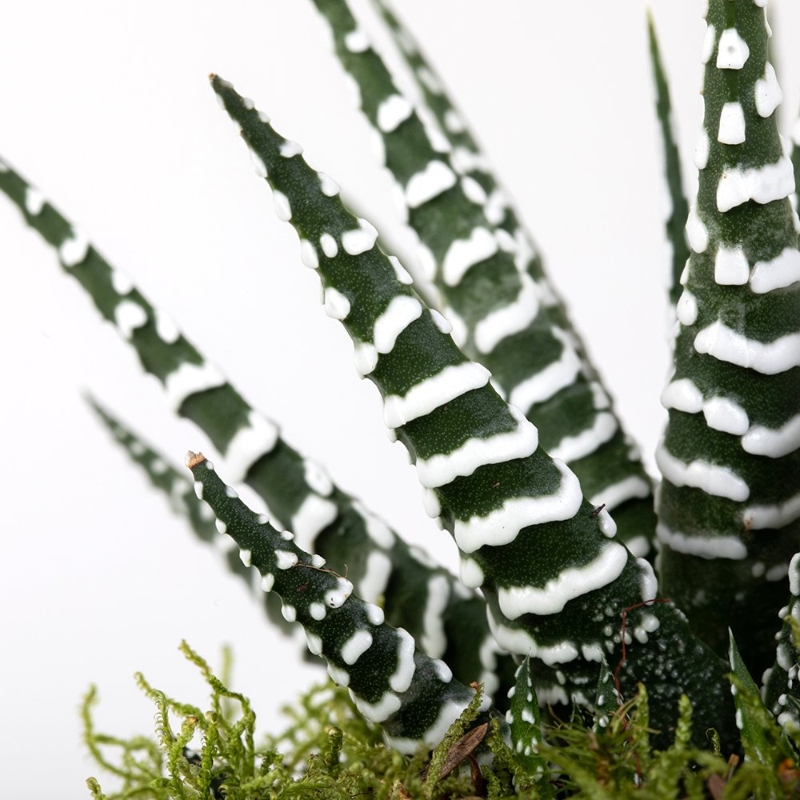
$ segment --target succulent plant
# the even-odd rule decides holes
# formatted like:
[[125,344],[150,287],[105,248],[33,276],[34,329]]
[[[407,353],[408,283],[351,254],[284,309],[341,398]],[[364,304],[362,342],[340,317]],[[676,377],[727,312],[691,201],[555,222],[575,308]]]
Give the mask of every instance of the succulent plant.
[[[298,231],[301,262],[320,276],[325,313],[342,323],[353,342],[356,370],[379,388],[388,434],[406,448],[422,485],[425,511],[456,539],[461,582],[390,528],[288,441],[139,289],[11,165],[0,161],[0,187],[43,238],[160,383],[173,410],[202,428],[220,459],[189,453],[192,484],[168,466],[168,460],[97,405],[105,423],[205,541],[227,538],[230,568],[281,602],[266,604],[273,620],[303,625],[311,654],[325,658],[333,681],[348,687],[360,712],[385,728],[387,742],[404,753],[435,746],[483,688],[482,720],[496,719],[529,769],[537,770],[539,703],[593,709],[598,726],[642,684],[648,689],[650,721],[664,743],[686,721],[686,695],[693,709],[691,739],[702,746],[713,727],[724,752],[765,753],[759,737],[793,735],[800,726],[795,627],[800,552],[800,260],[793,165],[780,142],[776,114],[782,97],[769,57],[766,0],[709,0],[703,57],[705,116],[694,160],[699,171],[698,197],[686,213],[666,82],[652,27],[651,45],[672,212],[666,226],[673,252],[674,369],[662,396],[670,420],[656,456],[662,479],[649,477],[541,257],[464,121],[411,36],[384,0],[372,4],[419,94],[411,103],[344,0],[314,0],[378,144],[416,248],[413,278],[361,209],[354,215],[333,178],[309,165],[299,144],[275,130],[268,116],[221,77],[211,76],[211,86],[250,150],[257,174],[269,184],[277,215]],[[245,484],[267,504],[268,516],[248,508],[231,484]],[[767,710],[753,683],[763,675]],[[192,488],[212,514],[192,503]]]

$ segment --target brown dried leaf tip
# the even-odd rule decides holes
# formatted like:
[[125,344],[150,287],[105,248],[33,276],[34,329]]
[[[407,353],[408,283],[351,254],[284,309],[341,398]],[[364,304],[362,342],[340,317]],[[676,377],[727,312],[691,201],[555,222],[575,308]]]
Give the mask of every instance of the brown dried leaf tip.
[[185,458],[185,464],[187,468],[191,469],[207,460],[206,457],[201,453],[195,453],[192,451],[188,451]]

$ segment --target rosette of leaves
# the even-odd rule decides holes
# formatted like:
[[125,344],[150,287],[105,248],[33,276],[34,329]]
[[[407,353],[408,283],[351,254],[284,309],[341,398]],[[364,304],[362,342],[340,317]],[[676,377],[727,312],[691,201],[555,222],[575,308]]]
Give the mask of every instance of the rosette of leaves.
[[[706,113],[697,159],[701,186],[686,229],[692,254],[680,281],[674,374],[663,396],[671,419],[658,459],[664,476],[655,521],[651,487],[562,303],[544,275],[544,265],[461,119],[397,17],[381,3],[379,8],[423,90],[420,112],[405,98],[343,0],[316,0],[343,65],[359,87],[363,112],[378,134],[426,269],[418,291],[403,264],[377,247],[377,230],[345,209],[334,181],[306,164],[300,146],[275,131],[268,117],[219,77],[211,83],[251,151],[259,174],[271,187],[277,213],[299,231],[301,260],[321,276],[326,313],[343,322],[355,345],[356,367],[380,389],[387,428],[408,450],[425,492],[426,511],[454,536],[462,555],[460,588],[446,572],[422,563],[393,533],[280,438],[276,426],[254,410],[196,348],[8,165],[0,166],[0,187],[23,210],[26,220],[59,250],[60,259],[135,348],[144,366],[162,382],[174,409],[202,427],[225,458],[229,481],[246,481],[266,499],[285,536],[324,554],[334,572],[353,565],[351,588],[335,595],[342,610],[355,583],[365,601],[317,648],[334,659],[333,675],[343,683],[353,663],[369,688],[354,693],[396,741],[432,743],[430,731],[442,731],[438,709],[450,720],[473,696],[458,680],[439,695],[399,673],[404,634],[390,634],[394,656],[376,644],[379,601],[396,624],[412,630],[422,650],[418,680],[460,672],[463,681],[484,680],[491,694],[508,681],[509,656],[530,659],[530,680],[540,699],[593,706],[599,676],[613,674],[617,697],[631,697],[638,682],[648,687],[652,724],[664,733],[676,722],[682,694],[693,703],[696,741],[714,726],[728,749],[737,741],[721,630],[733,624],[745,663],[753,672],[773,662],[776,615],[789,596],[784,580],[798,546],[799,280],[791,163],[781,152],[775,116],[781,93],[768,58],[764,2],[710,1],[704,54]],[[281,557],[280,531],[271,529],[269,541],[257,544],[264,563],[251,560],[255,545],[237,540],[244,564],[260,567],[265,591],[275,587],[274,567],[288,571],[301,562],[320,571],[311,554]],[[207,498],[225,535],[235,492],[220,485]],[[663,549],[661,591],[647,557],[657,533]],[[405,710],[422,696],[432,699],[426,724]],[[311,600],[303,606],[311,638],[316,620]],[[284,618],[293,622],[298,605],[283,597]],[[306,591],[290,580],[283,593]],[[208,475],[194,476],[203,494]],[[676,253],[682,243],[673,223]]]

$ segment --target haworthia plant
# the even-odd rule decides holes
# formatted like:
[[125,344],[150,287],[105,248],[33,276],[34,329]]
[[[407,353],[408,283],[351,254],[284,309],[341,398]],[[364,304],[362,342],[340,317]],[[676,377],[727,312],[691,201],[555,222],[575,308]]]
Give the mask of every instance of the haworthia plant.
[[669,424],[656,458],[663,477],[658,508],[663,591],[676,601],[708,642],[722,655],[727,647],[727,628],[732,627],[746,664],[758,676],[772,661],[773,629],[762,621],[786,603],[786,576],[800,536],[800,255],[797,249],[797,218],[788,199],[795,189],[791,163],[784,153],[774,114],[782,98],[774,70],[767,57],[768,33],[763,4],[722,2],[710,3],[703,56],[705,115],[694,160],[699,170],[698,197],[688,217],[687,231],[692,253],[681,279],[674,373],[661,398],[669,412]]
[[[363,111],[379,137],[407,221],[418,237],[424,276],[435,287],[428,307],[399,259],[381,252],[374,226],[345,209],[335,181],[306,164],[301,146],[277,133],[267,117],[218,76],[212,86],[251,150],[259,176],[269,181],[277,213],[299,232],[301,260],[320,276],[326,313],[343,323],[354,343],[357,370],[378,387],[389,432],[407,448],[424,489],[425,510],[453,535],[461,554],[460,581],[422,557],[280,437],[277,426],[251,407],[187,339],[48,202],[13,169],[0,160],[0,188],[59,254],[60,261],[135,349],[144,367],[161,381],[174,410],[198,424],[221,454],[229,481],[249,483],[268,504],[275,528],[243,504],[202,455],[190,455],[196,493],[215,511],[215,532],[186,501],[186,485],[145,446],[114,422],[118,437],[157,485],[173,494],[202,539],[231,536],[242,573],[258,568],[261,588],[281,594],[284,620],[303,624],[311,651],[327,658],[333,679],[348,686],[366,717],[385,726],[388,742],[404,752],[435,744],[476,697],[471,681],[482,681],[487,692],[484,714],[498,716],[515,661],[521,662],[508,718],[512,743],[532,772],[541,771],[538,701],[594,707],[598,730],[645,684],[651,722],[664,741],[673,727],[703,745],[712,727],[725,749],[758,760],[765,738],[797,729],[797,611],[800,522],[800,270],[792,166],[781,147],[775,113],[782,96],[767,54],[766,0],[709,0],[704,51],[705,120],[695,158],[700,174],[698,197],[685,213],[665,75],[652,29],[651,47],[673,213],[668,223],[676,273],[688,240],[692,252],[673,293],[677,316],[673,373],[663,395],[670,421],[657,458],[663,476],[654,513],[649,480],[563,307],[544,275],[540,257],[435,73],[385,0],[374,2],[423,93],[419,113],[400,90],[344,0],[313,0],[332,31],[337,55],[359,87]],[[659,579],[646,555],[657,537]],[[751,678],[765,673],[765,706]],[[778,721],[758,726],[765,713]]]

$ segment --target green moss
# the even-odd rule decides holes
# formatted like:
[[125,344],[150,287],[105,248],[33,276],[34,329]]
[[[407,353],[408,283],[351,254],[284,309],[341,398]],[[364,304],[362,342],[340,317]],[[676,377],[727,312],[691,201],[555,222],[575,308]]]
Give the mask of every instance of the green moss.
[[747,760],[691,746],[692,706],[686,697],[681,698],[680,715],[669,747],[660,751],[651,745],[647,691],[640,685],[637,695],[614,711],[605,727],[594,726],[592,716],[578,710],[569,722],[552,717],[544,726],[540,754],[547,764],[547,771],[533,774],[515,757],[495,724],[486,730],[473,729],[481,697],[480,693],[435,750],[406,757],[383,745],[379,728],[363,720],[345,689],[331,683],[316,685],[283,710],[289,722],[281,734],[262,737],[256,746],[256,716],[245,696],[226,688],[230,659],[226,656],[220,678],[184,641],[180,650],[201,672],[211,691],[207,710],[169,697],[136,674],[137,684],[156,706],[154,735],[123,739],[95,731],[91,711],[98,698],[93,686],[85,696],[82,709],[85,742],[98,768],[118,784],[117,790],[105,795],[97,778],[88,778],[87,785],[94,800],[201,798],[236,800],[347,800],[364,796],[380,800],[426,800],[483,796],[493,800],[514,796],[526,800],[584,797],[602,800],[693,798],[796,798],[800,789],[800,773],[784,748],[797,752],[798,741],[778,740],[763,760]]

